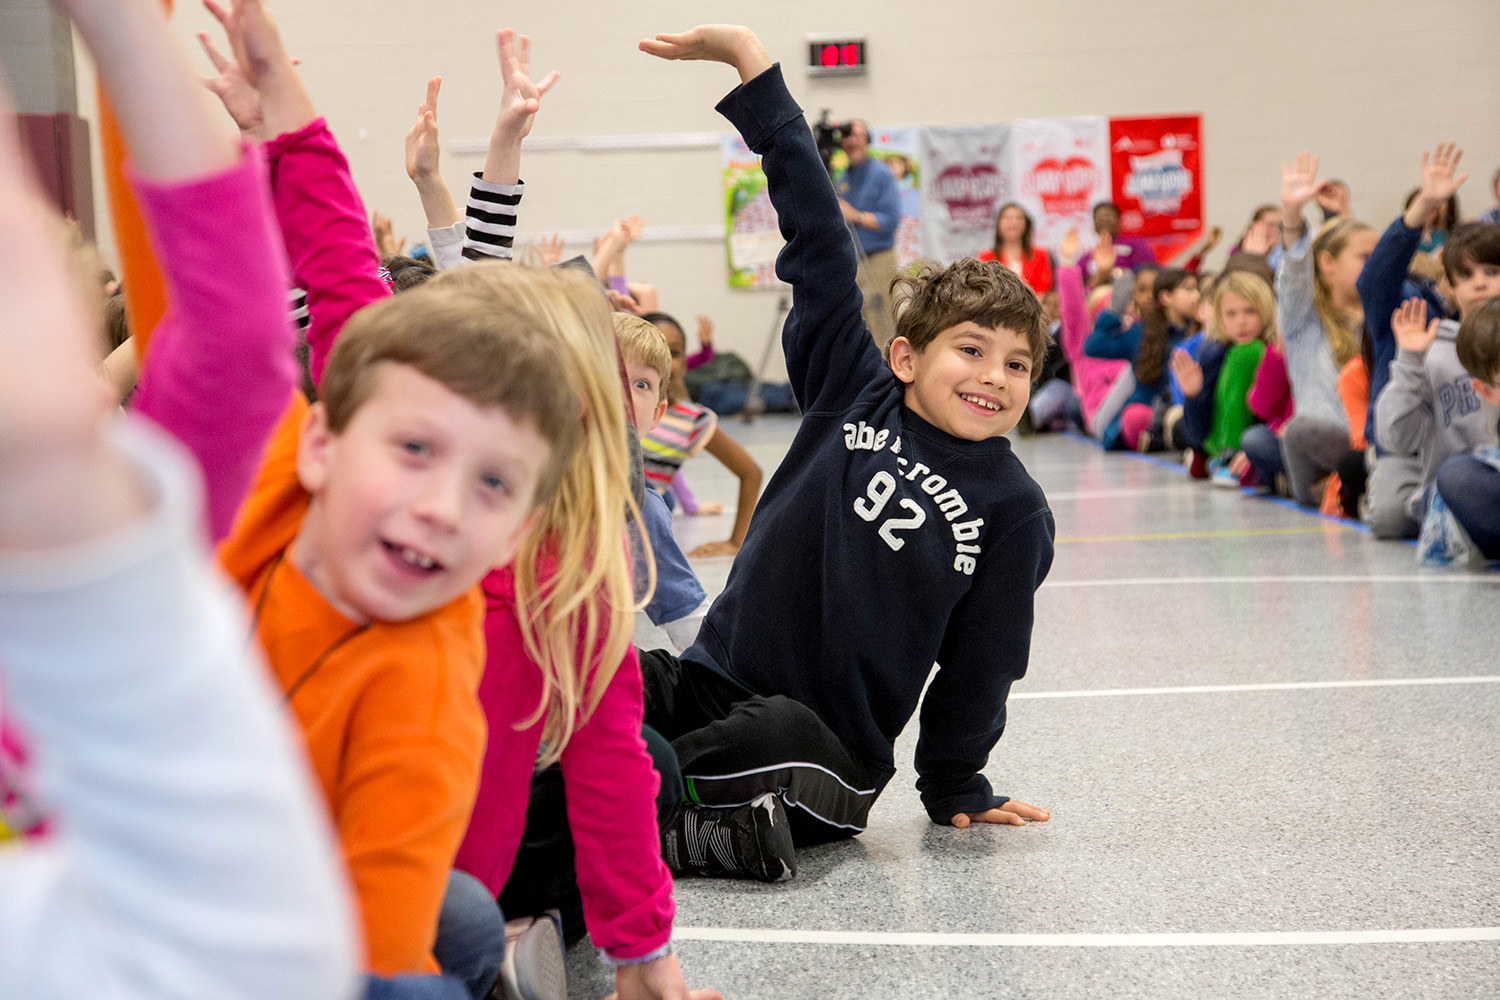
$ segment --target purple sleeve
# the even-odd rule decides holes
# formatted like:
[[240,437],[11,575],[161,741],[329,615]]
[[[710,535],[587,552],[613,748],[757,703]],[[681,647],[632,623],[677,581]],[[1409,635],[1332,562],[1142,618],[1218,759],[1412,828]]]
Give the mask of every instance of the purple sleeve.
[[691,516],[697,513],[700,506],[695,495],[688,485],[680,467],[671,480],[671,490],[681,505],[685,513]]
[[361,198],[353,182],[348,163],[322,117],[294,132],[284,134],[265,144],[272,171],[272,196],[296,283],[306,290],[310,322],[308,337],[311,375],[315,384],[321,382],[321,373],[335,339],[349,318],[362,307],[390,295],[390,289],[379,276],[380,260]]
[[227,535],[257,469],[263,448],[286,407],[298,377],[293,355],[296,336],[287,314],[287,265],[268,194],[265,162],[257,150],[245,150],[240,163],[221,173],[185,182],[161,183],[131,174],[155,258],[160,263],[170,307],[151,337],[133,409],[157,422],[195,455],[205,479],[208,523],[215,542]]

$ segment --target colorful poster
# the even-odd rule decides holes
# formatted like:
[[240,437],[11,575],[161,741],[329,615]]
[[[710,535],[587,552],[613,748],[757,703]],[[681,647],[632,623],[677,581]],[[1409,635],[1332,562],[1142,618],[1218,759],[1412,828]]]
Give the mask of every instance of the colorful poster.
[[995,225],[1000,206],[1015,196],[1015,187],[1008,159],[1009,124],[993,124],[964,127],[934,127],[923,130],[921,156],[927,180],[922,192],[922,218],[925,255],[945,265],[993,246]]
[[722,135],[721,161],[726,213],[726,253],[730,288],[763,288],[781,285],[774,272],[774,262],[783,244],[759,156],[751,152],[737,133]]
[[1093,244],[1092,206],[1111,197],[1108,119],[1094,116],[1057,119],[1022,119],[1013,124],[1010,139],[1013,173],[1017,183],[1016,199],[1031,215],[1035,224],[1034,244],[1055,250],[1069,228],[1077,228],[1086,247]]
[[923,256],[923,232],[922,187],[924,168],[921,158],[922,129],[909,127],[884,129],[872,127],[870,155],[883,161],[893,174],[901,201],[901,218],[898,224],[894,245],[897,267],[902,270]]
[[1198,237],[1203,228],[1202,197],[1201,115],[1110,119],[1109,127],[1114,200],[1121,208],[1121,233],[1141,236],[1151,243],[1160,260],[1168,260]]

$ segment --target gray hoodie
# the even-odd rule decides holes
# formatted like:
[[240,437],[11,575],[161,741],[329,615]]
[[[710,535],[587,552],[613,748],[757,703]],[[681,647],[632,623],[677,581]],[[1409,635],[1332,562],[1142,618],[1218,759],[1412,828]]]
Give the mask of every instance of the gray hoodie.
[[1292,392],[1295,414],[1300,417],[1311,417],[1348,430],[1348,419],[1337,392],[1339,367],[1314,304],[1314,261],[1309,251],[1313,234],[1310,228],[1292,247],[1285,250],[1276,273],[1276,297],[1277,319],[1283,339],[1287,373]]
[[1427,491],[1439,467],[1447,458],[1482,445],[1496,445],[1500,409],[1482,400],[1474,390],[1470,375],[1457,360],[1456,341],[1459,323],[1447,319],[1439,325],[1437,338],[1424,354],[1399,349],[1390,369],[1390,379],[1376,400],[1376,433],[1383,449],[1393,455],[1418,456],[1422,467],[1422,485],[1406,503],[1408,514],[1420,522],[1425,511]]

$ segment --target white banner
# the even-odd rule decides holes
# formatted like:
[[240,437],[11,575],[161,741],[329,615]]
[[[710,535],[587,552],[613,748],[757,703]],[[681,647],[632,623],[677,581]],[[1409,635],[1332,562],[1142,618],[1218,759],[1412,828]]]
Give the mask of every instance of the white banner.
[[1031,214],[1035,224],[1034,243],[1055,250],[1068,229],[1076,227],[1086,248],[1095,241],[1092,220],[1092,205],[1111,198],[1111,177],[1108,118],[1091,116],[1059,119],[1026,119],[1013,123],[1011,135],[1012,167],[1017,184],[1017,200]]
[[925,178],[922,203],[925,255],[945,265],[993,246],[996,220],[1000,206],[1015,197],[1015,185],[1007,153],[1012,126],[1002,123],[962,127],[931,127],[923,130],[921,159]]

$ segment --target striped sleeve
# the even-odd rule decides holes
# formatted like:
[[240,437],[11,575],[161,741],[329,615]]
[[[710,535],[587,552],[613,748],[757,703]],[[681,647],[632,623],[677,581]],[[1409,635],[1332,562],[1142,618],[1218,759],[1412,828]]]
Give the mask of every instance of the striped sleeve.
[[524,192],[524,181],[513,185],[499,184],[483,181],[481,173],[475,172],[466,209],[466,223],[463,256],[471,261],[492,258],[511,259],[516,229],[516,209]]
[[310,315],[307,304],[305,290],[294,286],[288,291],[288,304],[291,321],[300,334],[305,334],[310,324]]

